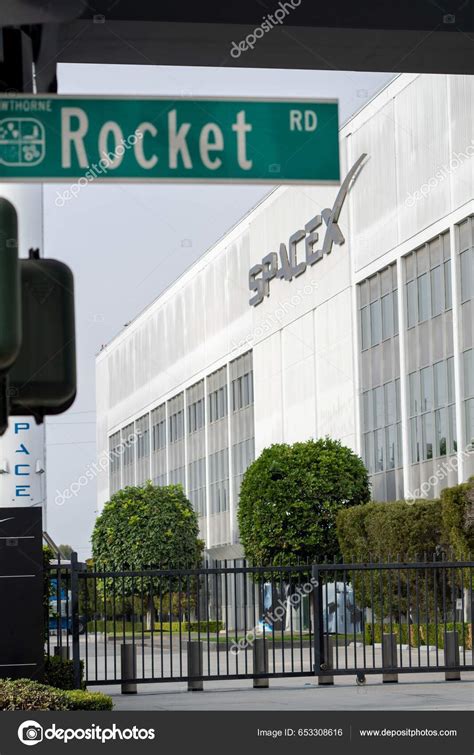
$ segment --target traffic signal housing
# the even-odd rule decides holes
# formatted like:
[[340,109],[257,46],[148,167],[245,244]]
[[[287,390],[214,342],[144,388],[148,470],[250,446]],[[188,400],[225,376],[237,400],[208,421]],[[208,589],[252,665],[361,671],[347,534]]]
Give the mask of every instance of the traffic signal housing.
[[4,198],[0,198],[0,374],[5,373],[12,365],[19,355],[22,339],[21,306],[20,270],[18,256],[18,223],[16,210],[12,204]]
[[23,339],[19,355],[9,372],[9,389],[10,415],[33,415],[38,423],[46,416],[64,412],[71,406],[75,398],[77,387],[76,372],[74,297],[74,281],[72,272],[68,266],[58,260],[39,258],[36,251],[31,251],[29,259],[20,259],[21,281],[21,296]]

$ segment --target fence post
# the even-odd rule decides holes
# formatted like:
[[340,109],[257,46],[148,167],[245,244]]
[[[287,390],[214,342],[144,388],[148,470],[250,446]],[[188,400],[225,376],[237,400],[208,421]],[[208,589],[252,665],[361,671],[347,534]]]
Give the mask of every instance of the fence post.
[[312,565],[312,580],[313,584],[312,595],[312,603],[314,646],[314,653],[315,661],[313,669],[314,673],[319,676],[321,675],[321,668],[324,663],[324,636],[323,613],[323,606],[322,585],[320,582],[318,565]]
[[74,687],[79,690],[81,686],[80,652],[79,635],[79,579],[78,574],[79,568],[77,554],[74,550],[71,554],[71,608],[72,630],[72,651]]
[[[395,633],[383,633],[382,640],[382,664],[384,668],[392,668],[397,667],[397,639]],[[394,683],[398,682],[398,673],[383,673],[383,683]]]
[[201,640],[187,641],[188,684],[188,691],[203,691],[203,679],[193,679],[193,677],[203,676],[203,648]]
[[54,656],[59,657],[63,660],[68,660],[69,658],[69,647],[67,646],[55,646],[54,649]]
[[[333,667],[334,638],[326,634],[324,637],[324,661],[323,666],[325,671],[331,671]],[[318,677],[318,685],[334,685],[334,676],[330,674],[320,674]]]
[[[268,644],[266,640],[262,638],[258,638],[254,640],[253,647],[253,668],[254,674],[261,674],[268,673]],[[269,677],[253,677],[253,688],[269,688]]]
[[[446,631],[444,639],[445,665],[447,668],[460,665],[459,641],[457,629],[453,631]],[[451,671],[445,670],[445,680],[450,681],[461,680],[461,673],[459,670]]]
[[136,679],[136,648],[135,644],[129,643],[121,643],[121,677],[122,681],[121,686],[121,694],[137,694],[137,685],[135,681],[128,681],[132,679]]

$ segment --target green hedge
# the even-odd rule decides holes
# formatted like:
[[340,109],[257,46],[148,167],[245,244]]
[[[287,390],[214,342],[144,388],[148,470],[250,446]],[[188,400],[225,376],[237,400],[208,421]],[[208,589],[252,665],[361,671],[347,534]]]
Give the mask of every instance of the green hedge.
[[389,558],[409,561],[422,558],[425,551],[430,559],[442,539],[443,527],[441,501],[418,500],[410,506],[404,500],[392,502],[373,502],[340,511],[336,519],[337,534],[344,561],[349,562],[353,559],[369,561]]
[[[220,621],[211,621],[191,622],[183,621],[181,624],[181,633],[189,632],[200,632],[204,634],[213,633],[220,631],[224,628],[224,623]],[[118,637],[125,631],[126,635],[134,632],[137,634],[142,634],[142,622],[135,622],[116,620],[115,625],[115,630]],[[114,622],[111,620],[88,621],[87,628],[88,632],[102,632],[106,631],[112,635],[114,631]],[[180,622],[163,622],[154,624],[154,632],[179,633],[180,626]],[[143,630],[145,634],[151,631],[145,628]]]
[[[64,690],[70,690],[74,689],[74,681],[73,660],[65,660],[58,656],[45,656],[44,679],[44,684]],[[80,671],[81,687],[85,687],[83,680],[84,663],[81,659],[80,664]]]
[[[442,538],[443,525],[440,501],[418,500],[410,506],[404,501],[384,503],[373,502],[341,511],[337,518],[337,532],[344,561],[349,563],[353,560],[370,562],[383,561],[415,561],[423,558],[425,552],[430,560]],[[431,613],[434,609],[435,572],[431,571],[417,584],[417,572],[413,570],[400,570],[399,575],[386,571],[376,572],[373,577],[367,572],[355,570],[350,576],[358,605],[372,608],[379,617],[390,615],[395,607],[403,614],[409,613],[411,607],[410,603],[417,592],[421,610]],[[376,589],[372,587],[371,578],[376,579]]]
[[[209,622],[205,621],[197,622],[181,622],[181,632],[200,632],[204,634],[211,633],[215,633],[221,631],[224,627],[224,623],[220,621],[210,621]],[[164,622],[155,624],[155,631],[160,631],[161,628],[163,632],[179,632],[180,623],[178,622],[167,623],[169,622]]]
[[456,622],[441,623],[437,625],[433,623],[429,624],[413,624],[409,626],[405,623],[401,624],[395,623],[384,623],[383,626],[378,622],[373,625],[370,623],[365,624],[365,633],[364,638],[367,645],[374,643],[382,643],[382,634],[393,632],[397,638],[397,643],[400,643],[400,634],[402,644],[409,644],[414,648],[427,645],[436,646],[440,649],[444,649],[444,639],[446,631],[452,631],[456,629],[458,633],[459,645],[463,646],[467,649],[472,649],[472,640],[471,625],[468,623]]
[[105,694],[98,692],[92,692],[85,690],[70,690],[66,693],[68,700],[68,710],[83,710],[92,711],[113,710],[113,705],[112,698]]
[[407,561],[421,559],[426,552],[429,559],[440,545],[459,560],[467,559],[474,549],[474,475],[467,483],[443,489],[440,500],[418,499],[414,502],[400,501],[385,503],[372,502],[340,510],[336,520],[337,535],[344,561],[349,561],[355,558],[359,560],[399,559]]
[[0,710],[67,710],[67,696],[66,692],[31,680],[25,679],[14,680],[6,679],[0,679]]
[[80,690],[62,690],[28,679],[13,680],[9,679],[0,679],[0,710],[22,710],[26,711],[43,710],[111,710],[113,706],[112,700],[109,696],[99,693]]
[[446,489],[441,492],[441,500],[443,531],[443,539],[451,548],[455,557],[460,560],[467,560],[474,551],[474,519],[473,515],[474,509],[474,475],[466,483]]

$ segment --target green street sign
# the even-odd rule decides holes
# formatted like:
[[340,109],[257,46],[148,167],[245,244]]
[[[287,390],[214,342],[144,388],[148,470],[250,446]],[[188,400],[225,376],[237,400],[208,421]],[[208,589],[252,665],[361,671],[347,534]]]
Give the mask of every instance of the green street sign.
[[155,98],[0,95],[0,181],[44,181],[88,183],[94,181],[200,181],[234,181],[265,183],[339,183],[338,105],[336,101],[306,100],[288,100]]

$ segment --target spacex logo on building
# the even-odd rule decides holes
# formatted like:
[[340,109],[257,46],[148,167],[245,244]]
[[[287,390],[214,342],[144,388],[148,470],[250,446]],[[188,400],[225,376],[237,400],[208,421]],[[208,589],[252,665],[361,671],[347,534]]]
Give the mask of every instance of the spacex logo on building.
[[[340,214],[351,183],[355,178],[367,155],[363,153],[349,171],[339,190],[332,209],[327,207],[305,224],[304,229],[299,229],[289,237],[288,245],[281,242],[279,252],[270,252],[263,258],[259,264],[253,266],[249,272],[249,290],[255,294],[249,300],[250,306],[258,306],[270,293],[270,281],[276,278],[284,279],[289,281],[305,272],[306,268],[320,261],[325,256],[331,253],[333,244],[340,245],[345,244],[345,238],[338,224]],[[306,259],[297,260],[297,245],[304,241]],[[320,229],[325,226],[324,236],[320,239]],[[320,248],[315,248],[321,240]]]
[[102,744],[112,741],[123,740],[127,741],[134,740],[154,740],[156,735],[154,728],[146,729],[135,726],[128,728],[117,727],[115,723],[110,727],[103,727],[95,724],[87,728],[76,727],[63,729],[54,724],[46,730],[37,721],[29,720],[22,723],[18,729],[18,738],[24,745],[29,746],[38,744],[44,740],[58,740],[65,744],[75,740],[85,740],[97,742]]

